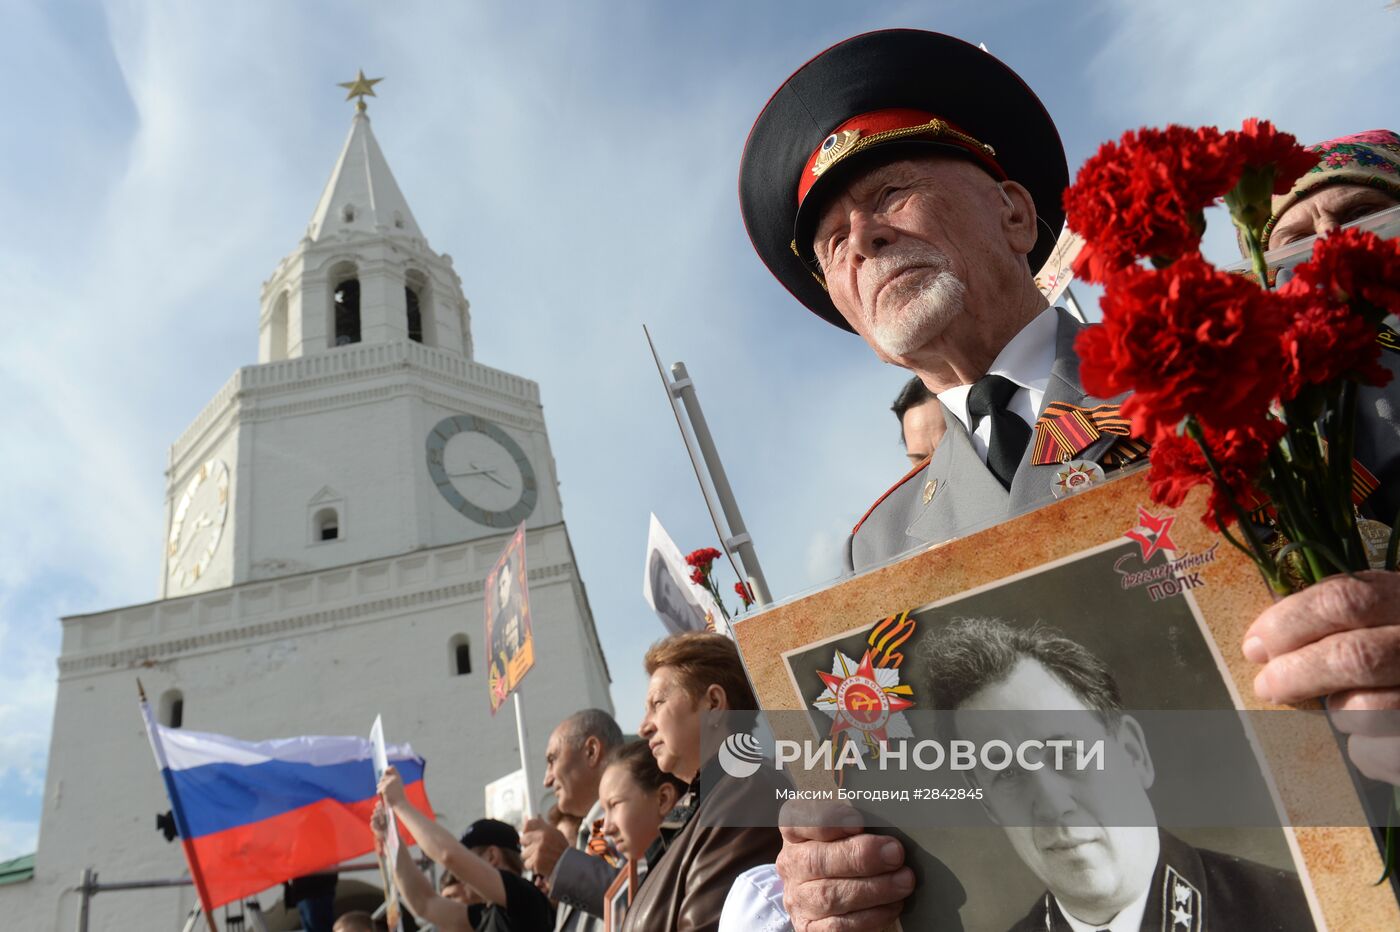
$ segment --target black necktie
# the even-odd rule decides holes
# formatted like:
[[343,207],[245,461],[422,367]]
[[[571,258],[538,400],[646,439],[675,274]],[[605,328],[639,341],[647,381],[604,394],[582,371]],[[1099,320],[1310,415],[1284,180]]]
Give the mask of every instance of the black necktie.
[[1007,405],[1020,387],[1003,376],[989,375],[983,377],[973,384],[968,395],[968,410],[972,420],[970,427],[975,432],[983,417],[990,417],[990,441],[988,447],[987,466],[1005,488],[1009,488],[1029,442],[1031,430],[1021,418],[1008,410]]

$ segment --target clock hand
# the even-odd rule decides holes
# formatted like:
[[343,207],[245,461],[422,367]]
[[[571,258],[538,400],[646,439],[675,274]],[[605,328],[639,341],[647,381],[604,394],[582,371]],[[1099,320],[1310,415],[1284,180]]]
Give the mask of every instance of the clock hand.
[[205,527],[212,525],[213,521],[206,511],[193,525],[192,525],[184,544],[180,549],[176,556],[175,561],[178,564],[193,543],[194,539],[194,532]]
[[509,490],[511,489],[511,485],[502,480],[496,475],[495,470],[486,471],[486,477],[495,482],[503,488]]

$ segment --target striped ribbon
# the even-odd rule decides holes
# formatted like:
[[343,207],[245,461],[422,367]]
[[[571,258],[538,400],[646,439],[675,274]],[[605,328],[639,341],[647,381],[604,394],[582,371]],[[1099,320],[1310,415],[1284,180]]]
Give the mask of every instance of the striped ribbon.
[[601,858],[612,867],[620,867],[621,860],[603,833],[604,819],[599,818],[592,823],[590,836],[587,845],[587,853]]
[[1104,457],[1101,464],[1107,468],[1119,467],[1140,458],[1147,452],[1149,446],[1146,442],[1129,436],[1130,424],[1120,413],[1120,405],[1106,404],[1088,408],[1064,402],[1051,402],[1034,424],[1033,465],[1060,464],[1073,458],[1105,434],[1114,434],[1120,439]]

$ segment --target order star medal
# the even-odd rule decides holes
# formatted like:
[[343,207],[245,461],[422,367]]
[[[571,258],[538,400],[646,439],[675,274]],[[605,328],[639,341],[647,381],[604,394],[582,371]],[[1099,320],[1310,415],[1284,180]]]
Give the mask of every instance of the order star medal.
[[1392,530],[1382,522],[1370,519],[1359,519],[1357,523],[1357,530],[1362,542],[1371,568],[1377,570],[1386,570],[1386,556]]
[[1063,464],[1056,471],[1052,493],[1057,500],[1084,490],[1103,480],[1106,474],[1098,464],[1091,461],[1070,461]]

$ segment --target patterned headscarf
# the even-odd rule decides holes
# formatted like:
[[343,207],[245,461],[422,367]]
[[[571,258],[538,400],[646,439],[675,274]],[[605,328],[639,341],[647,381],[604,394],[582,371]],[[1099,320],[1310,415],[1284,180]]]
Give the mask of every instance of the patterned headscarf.
[[1273,197],[1272,214],[1263,231],[1263,246],[1267,249],[1270,236],[1277,221],[1290,207],[1322,187],[1340,184],[1358,184],[1376,188],[1400,201],[1400,135],[1390,130],[1372,130],[1317,143],[1306,148],[1319,154],[1319,163],[1302,176],[1287,195]]

